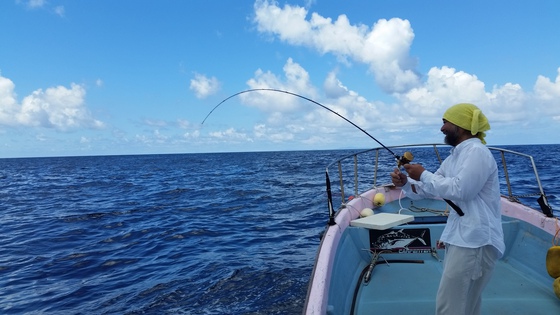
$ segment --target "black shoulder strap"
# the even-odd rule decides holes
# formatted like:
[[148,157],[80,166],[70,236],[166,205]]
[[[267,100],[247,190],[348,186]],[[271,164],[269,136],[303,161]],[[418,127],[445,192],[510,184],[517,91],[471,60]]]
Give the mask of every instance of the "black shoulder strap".
[[464,216],[464,212],[462,211],[460,207],[459,207],[454,203],[450,200],[446,199],[442,199],[446,202],[457,212],[459,216]]

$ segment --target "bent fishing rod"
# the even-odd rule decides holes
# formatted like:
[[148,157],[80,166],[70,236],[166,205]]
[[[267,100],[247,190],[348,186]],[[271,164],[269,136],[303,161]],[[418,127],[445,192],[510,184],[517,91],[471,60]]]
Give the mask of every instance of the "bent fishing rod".
[[[321,107],[336,115],[346,121],[379,144],[392,155],[395,157],[398,167],[411,162],[414,156],[409,152],[405,152],[402,157],[396,154],[389,148],[382,143],[362,128],[350,120],[335,111],[320,103],[314,100],[296,93],[284,90],[269,88],[257,88],[255,89],[250,89],[241,91],[231,95],[220,102],[207,114],[201,124],[203,124],[208,118],[217,108],[230,99],[239,95],[252,92],[264,91],[282,93],[294,96],[303,99]],[[332,199],[331,186],[328,172],[328,168],[326,171],[326,182],[328,199],[329,217],[329,225],[333,225],[336,224],[334,220],[334,209],[332,203]],[[464,215],[461,209],[450,200],[444,199],[460,216]]]
[[260,91],[264,91],[277,92],[292,95],[308,101],[325,109],[343,119],[358,129],[369,137],[375,141],[394,156],[398,160],[396,161],[401,161],[404,157],[397,155],[390,149],[366,131],[345,117],[335,111],[320,103],[314,100],[304,96],[291,92],[283,90],[278,89],[266,88],[258,88],[254,89],[250,89],[238,92],[226,98],[216,105],[207,115],[202,122],[203,125],[209,116],[221,105],[230,99],[241,94]]

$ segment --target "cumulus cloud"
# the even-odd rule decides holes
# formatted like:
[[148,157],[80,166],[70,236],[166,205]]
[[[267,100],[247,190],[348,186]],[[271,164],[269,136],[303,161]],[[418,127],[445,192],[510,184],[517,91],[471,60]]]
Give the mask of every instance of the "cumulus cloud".
[[22,126],[27,127],[33,127],[52,128],[61,131],[65,131],[80,128],[101,128],[105,125],[101,121],[94,119],[85,105],[85,96],[86,92],[83,86],[72,83],[70,88],[62,86],[52,87],[45,90],[39,89],[27,96],[19,104],[15,92],[15,85],[10,79],[0,76],[0,124],[5,126],[18,127]]
[[423,84],[404,93],[395,95],[403,105],[406,111],[412,115],[421,117],[432,116],[440,113],[451,104],[460,100],[477,104],[487,103],[487,97],[485,93],[485,85],[476,76],[445,66],[440,68],[434,67],[430,69],[427,75],[427,79]]
[[[283,67],[284,77],[277,76],[269,71],[257,70],[254,77],[247,81],[247,85],[252,89],[274,89],[283,90],[302,95],[311,98],[316,97],[316,89],[312,84],[308,73],[303,67],[289,58]],[[301,100],[291,95],[286,94],[272,93],[265,91],[239,95],[245,104],[258,108],[263,111],[272,113],[279,112],[293,112],[300,108]]]
[[[320,100],[320,104],[344,116],[360,120],[377,114],[376,105],[371,103],[354,91],[348,89],[336,76],[336,72],[330,72],[324,82],[323,87],[324,96],[311,82],[307,71],[300,65],[289,58],[283,68],[284,76],[278,76],[270,72],[265,73],[260,70],[246,83],[252,88],[269,88],[280,87],[285,90],[299,94],[315,101]],[[245,100],[255,103],[259,100],[260,109],[273,112],[269,117],[269,122],[275,121],[279,124],[284,124],[285,115],[290,113],[297,109],[297,114],[310,122],[317,118],[316,124],[327,122],[336,124],[344,122],[330,112],[290,95],[267,93],[263,92],[245,96]],[[301,104],[296,106],[292,104]]]
[[333,71],[328,74],[328,75],[324,82],[323,86],[323,90],[324,90],[327,97],[332,98],[337,98],[346,95],[348,92],[348,88],[344,86],[340,80],[336,77],[336,73]]
[[219,91],[220,87],[220,83],[217,78],[213,77],[208,77],[204,75],[196,73],[194,78],[190,82],[190,88],[195,94],[197,98],[202,99],[207,97]]
[[19,110],[16,98],[15,90],[15,86],[11,80],[7,78],[0,76],[0,124],[9,125],[14,124],[16,119],[15,118],[16,114]]
[[346,15],[341,15],[334,21],[330,18],[323,17],[313,12],[308,20],[308,10],[298,6],[285,5],[282,9],[275,2],[267,1],[256,1],[254,7],[255,11],[254,22],[259,32],[273,36],[277,36],[280,40],[292,45],[306,46],[323,54],[331,53],[340,59],[363,63],[368,65],[375,78],[378,85],[388,93],[403,92],[420,84],[420,78],[414,69],[417,63],[416,59],[409,56],[410,47],[414,38],[414,33],[408,20],[394,18],[389,20],[381,19],[371,27],[364,25],[352,25]]
[[541,75],[539,75],[533,88],[533,91],[535,96],[536,102],[539,106],[540,110],[546,114],[553,115],[555,120],[560,120],[560,68],[557,69],[558,74],[556,77],[554,82],[548,78]]
[[[473,103],[480,107],[489,119],[494,122],[511,123],[522,122],[526,124],[542,112],[559,115],[560,111],[558,106],[549,105],[560,100],[560,76],[553,82],[543,76],[539,76],[535,84],[533,93],[524,90],[521,85],[514,83],[506,83],[502,85],[495,85],[490,89],[474,75],[445,66],[440,68],[434,67],[430,69],[422,85],[401,94],[394,94],[406,112],[417,118],[426,119],[434,119],[441,116],[442,112],[450,105],[460,102],[468,102]],[[539,104],[543,106],[534,106]]]

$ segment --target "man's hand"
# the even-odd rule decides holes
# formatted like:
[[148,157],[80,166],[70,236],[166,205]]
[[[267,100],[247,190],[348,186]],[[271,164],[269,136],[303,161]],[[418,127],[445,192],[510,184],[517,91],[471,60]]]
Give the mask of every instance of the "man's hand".
[[400,187],[404,186],[407,182],[407,177],[405,174],[401,173],[399,169],[397,168],[396,167],[392,173],[390,173],[390,174],[392,181],[395,186]]
[[411,178],[415,180],[420,180],[420,178],[423,171],[424,173],[425,168],[420,164],[405,164],[404,167],[406,171],[410,177]]

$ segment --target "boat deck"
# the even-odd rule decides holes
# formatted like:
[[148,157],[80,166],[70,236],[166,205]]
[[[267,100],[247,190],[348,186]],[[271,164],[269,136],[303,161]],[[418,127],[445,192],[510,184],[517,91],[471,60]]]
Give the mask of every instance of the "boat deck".
[[[435,298],[442,271],[442,264],[433,258],[425,260],[424,264],[412,263],[381,263],[375,267],[371,281],[368,285],[361,285],[358,294],[362,296],[357,299],[360,303],[356,305],[354,314],[435,314]],[[560,310],[560,301],[553,295],[552,286],[544,287],[503,260],[499,260],[492,279],[483,293],[482,314],[556,314],[550,310]]]
[[[408,224],[397,226],[382,233],[394,233],[389,237],[379,237],[376,231],[360,227],[348,227],[342,235],[333,267],[338,271],[337,277],[332,278],[329,293],[328,314],[435,314],[435,299],[443,269],[444,250],[436,248],[437,241],[446,223],[440,222],[416,220]],[[483,293],[482,314],[560,314],[560,300],[554,294],[552,284],[554,280],[546,272],[546,251],[551,245],[551,236],[541,229],[520,220],[503,216],[503,225],[506,248],[504,255],[498,262],[493,276]],[[381,254],[371,275],[371,279],[368,284],[363,284],[363,271],[368,267],[373,255],[367,250],[375,247],[379,239],[383,240],[382,246],[393,246],[392,252]],[[382,207],[388,212],[395,213],[402,206],[392,203]],[[432,201],[432,205],[417,203],[418,207],[443,208]],[[350,292],[341,292],[339,288],[351,288]],[[416,219],[423,214],[416,214]],[[410,202],[402,199],[402,203]]]

